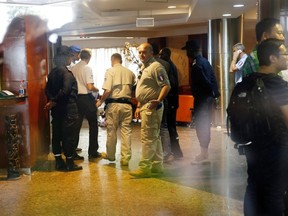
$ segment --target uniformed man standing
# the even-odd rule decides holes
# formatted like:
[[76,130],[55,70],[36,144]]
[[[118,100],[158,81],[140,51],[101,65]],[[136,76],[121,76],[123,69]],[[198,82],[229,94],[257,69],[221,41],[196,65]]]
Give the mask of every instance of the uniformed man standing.
[[157,62],[153,56],[153,51],[152,46],[148,43],[143,43],[137,48],[140,60],[143,64],[142,69],[141,67],[142,74],[136,88],[136,98],[138,102],[137,108],[135,112],[135,118],[139,119],[141,114],[141,135],[142,153],[142,157],[139,163],[139,168],[130,172],[130,175],[137,177],[150,177],[151,173],[163,173],[163,151],[160,136],[160,127],[162,118],[163,110],[162,102],[170,90],[170,84],[164,67],[158,62]]
[[131,138],[132,130],[131,126],[132,118],[132,105],[131,100],[132,88],[135,83],[135,76],[133,72],[127,68],[122,66],[122,56],[118,53],[114,53],[111,57],[112,68],[108,69],[106,73],[104,82],[103,87],[104,92],[100,100],[97,101],[97,107],[101,106],[101,105],[105,100],[106,108],[105,113],[107,125],[107,136],[106,147],[107,153],[102,153],[102,158],[111,161],[115,161],[115,157],[117,140],[117,130],[120,126],[121,140],[121,158],[120,162],[122,166],[128,166],[131,155]]

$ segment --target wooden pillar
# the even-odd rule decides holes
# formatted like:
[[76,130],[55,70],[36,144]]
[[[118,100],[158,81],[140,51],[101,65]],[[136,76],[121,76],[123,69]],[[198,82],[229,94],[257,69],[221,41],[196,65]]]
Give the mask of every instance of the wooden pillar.
[[7,167],[7,159],[5,145],[1,143],[4,142],[4,116],[12,112],[16,114],[19,118],[19,133],[21,134],[23,142],[19,149],[20,163],[20,168],[32,168],[39,160],[47,159],[47,155],[49,151],[50,135],[50,126],[48,113],[43,109],[46,102],[45,92],[44,91],[46,82],[47,70],[46,61],[47,63],[47,32],[46,23],[37,16],[28,15],[26,16],[14,18],[8,28],[2,44],[4,64],[1,73],[1,88],[6,89],[17,95],[21,79],[27,81],[27,88],[25,100],[18,103],[0,106],[0,167]]

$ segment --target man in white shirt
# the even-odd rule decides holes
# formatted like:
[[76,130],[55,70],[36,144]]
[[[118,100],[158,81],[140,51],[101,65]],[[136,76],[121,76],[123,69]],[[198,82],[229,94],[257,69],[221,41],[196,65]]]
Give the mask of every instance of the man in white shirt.
[[[91,92],[98,92],[99,90],[94,85],[92,69],[88,64],[91,58],[91,52],[85,49],[81,51],[80,56],[81,61],[76,64],[72,69],[72,72],[75,77],[77,81],[78,91],[78,96],[77,103],[79,111],[80,121],[79,128],[79,134],[80,132],[81,127],[83,120],[85,116],[88,121],[89,127],[89,146],[88,151],[89,159],[97,158],[102,155],[98,152],[99,145],[98,144],[98,128],[97,113],[97,109],[94,98]],[[74,160],[82,160],[85,158],[78,155],[75,150]],[[78,143],[79,141],[79,135],[78,133]],[[77,146],[75,146],[76,151]]]
[[242,68],[248,55],[243,51],[245,51],[245,47],[242,43],[238,43],[233,46],[233,57],[230,66],[230,70],[228,70],[232,73],[235,73],[235,84],[242,81]]

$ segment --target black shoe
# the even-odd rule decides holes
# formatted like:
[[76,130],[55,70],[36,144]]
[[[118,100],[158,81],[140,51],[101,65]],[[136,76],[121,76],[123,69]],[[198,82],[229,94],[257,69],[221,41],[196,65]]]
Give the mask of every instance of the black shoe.
[[55,169],[59,171],[63,171],[66,170],[67,165],[66,164],[64,160],[63,160],[61,156],[56,156],[55,159],[56,162]]
[[8,169],[7,178],[7,180],[17,180],[21,178],[20,174],[18,170],[10,169]]
[[84,157],[79,155],[76,153],[75,153],[73,157],[74,160],[84,160]]
[[82,166],[79,166],[74,163],[74,159],[72,158],[67,158],[66,161],[67,166],[66,169],[67,172],[82,170]]
[[67,165],[67,170],[68,172],[82,170],[83,169],[82,166],[79,166],[75,164],[71,165]]
[[94,159],[102,157],[101,156],[101,155],[98,151],[97,153],[89,155],[89,159]]
[[82,150],[82,148],[76,148],[76,152],[81,152]]

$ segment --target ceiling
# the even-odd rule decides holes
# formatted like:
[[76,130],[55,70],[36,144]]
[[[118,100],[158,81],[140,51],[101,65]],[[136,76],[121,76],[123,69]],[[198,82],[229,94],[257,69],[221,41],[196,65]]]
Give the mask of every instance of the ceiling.
[[[183,25],[188,25],[206,22],[210,19],[214,19],[223,18],[222,14],[230,13],[232,18],[237,17],[246,11],[249,11],[256,8],[256,4],[257,0],[85,0],[83,1],[75,1],[73,8],[76,16],[74,21],[63,26],[60,32],[65,36],[79,34],[85,36],[94,36],[100,33],[123,32],[141,32],[158,30],[164,27]],[[136,27],[136,18],[154,18],[154,27]],[[244,4],[244,7],[240,8],[234,8],[233,4]],[[168,6],[176,6],[176,8],[168,9]]]
[[[64,37],[79,37],[84,38],[101,36],[123,35],[128,32],[132,34],[143,34],[152,31],[160,31],[164,28],[175,28],[185,25],[196,25],[200,23],[206,23],[210,19],[218,19],[223,18],[223,14],[227,13],[231,14],[230,18],[235,18],[248,11],[256,11],[256,4],[257,0],[36,0],[0,0],[0,3],[23,5],[31,5],[61,7],[72,9],[74,17],[73,21],[65,24],[60,28],[56,32]],[[136,18],[141,18],[139,23],[153,25],[152,27],[136,27]],[[237,8],[232,6],[235,4],[243,4],[245,7]],[[61,17],[61,12],[55,12],[55,16],[57,15]],[[168,6],[176,6],[176,8],[168,9]],[[63,18],[65,15],[65,8],[63,11]],[[251,15],[256,17],[256,12]],[[150,21],[154,20],[154,24]]]

